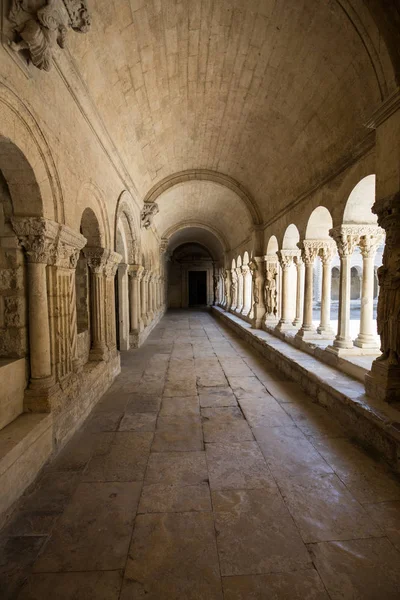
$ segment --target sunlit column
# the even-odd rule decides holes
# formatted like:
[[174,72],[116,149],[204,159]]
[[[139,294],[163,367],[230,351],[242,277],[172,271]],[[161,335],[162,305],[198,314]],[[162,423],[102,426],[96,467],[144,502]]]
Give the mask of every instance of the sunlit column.
[[332,328],[330,320],[331,304],[331,262],[336,253],[336,246],[332,243],[328,242],[324,242],[320,250],[320,255],[322,266],[322,280],[321,303],[321,316],[320,323],[316,331],[322,336],[329,339],[334,338],[335,334]]
[[317,334],[313,324],[313,284],[314,262],[319,250],[320,243],[312,240],[304,240],[302,243],[302,258],[305,266],[304,289],[303,323],[299,331],[297,332],[296,337],[300,339],[313,339]]
[[232,312],[236,310],[237,305],[238,285],[236,269],[231,269],[231,304],[230,309]]
[[236,311],[237,313],[241,313],[243,306],[243,280],[242,267],[238,267],[236,268],[237,280],[237,302]]
[[251,309],[251,277],[250,270],[248,265],[242,265],[241,269],[243,281],[243,306],[241,311],[242,315],[247,316]]
[[295,327],[299,327],[302,323],[304,306],[304,263],[300,255],[294,258],[295,263],[297,272],[297,279],[296,302],[296,315],[293,324]]
[[290,277],[291,267],[294,257],[297,254],[283,250],[278,252],[279,260],[282,271],[282,284],[281,307],[281,318],[276,328],[280,331],[290,329],[293,327],[292,320],[290,317],[290,301],[289,297],[290,285]]
[[350,331],[350,313],[351,283],[351,259],[354,249],[358,242],[359,236],[352,229],[345,226],[340,226],[330,230],[331,237],[335,240],[340,260],[339,308],[338,323],[338,331],[332,346],[328,349],[336,352],[342,349],[347,350],[353,348],[353,343]]
[[382,242],[383,236],[383,232],[377,229],[376,233],[368,233],[360,236],[359,245],[363,260],[362,286],[360,324],[360,331],[354,343],[355,346],[362,348],[374,349],[379,350],[379,343],[376,329],[373,323],[374,267],[374,261],[377,249]]
[[252,289],[253,293],[252,304],[252,327],[259,330],[262,326],[265,315],[264,291],[265,285],[265,278],[264,257],[253,257],[249,264],[253,284]]

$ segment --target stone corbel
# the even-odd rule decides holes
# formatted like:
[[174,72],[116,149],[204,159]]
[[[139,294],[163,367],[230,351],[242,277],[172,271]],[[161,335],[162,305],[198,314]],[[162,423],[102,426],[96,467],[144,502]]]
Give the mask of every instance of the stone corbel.
[[118,267],[122,260],[122,256],[118,253],[113,251],[109,251],[109,254],[105,262],[104,269],[104,273],[107,278],[114,278],[116,274]]
[[27,2],[21,2],[21,0],[11,0],[8,20],[14,26],[15,39],[9,42],[10,49],[17,54],[25,52],[34,66],[41,70],[47,71],[51,70],[54,50],[57,45],[61,48],[65,47],[68,28],[81,33],[85,33],[90,29],[91,20],[85,0],[39,0]]
[[159,211],[157,203],[153,202],[149,203],[144,203],[143,207],[141,211],[141,226],[146,229],[150,228],[154,217]]

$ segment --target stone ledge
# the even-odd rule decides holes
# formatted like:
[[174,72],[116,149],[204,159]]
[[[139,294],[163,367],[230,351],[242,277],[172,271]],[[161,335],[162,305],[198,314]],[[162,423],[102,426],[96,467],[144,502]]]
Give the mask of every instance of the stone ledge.
[[53,449],[53,419],[52,414],[24,413],[0,431],[0,524],[5,518],[8,510],[35,478],[52,453]]
[[130,345],[130,349],[136,348],[140,348],[154,328],[159,322],[163,317],[167,309],[164,307],[155,315],[152,322],[148,325],[139,333],[129,333]]
[[264,331],[252,329],[249,324],[217,307],[212,307],[212,313],[224,323],[236,332],[265,358],[273,363],[290,378],[299,383],[301,387],[314,401],[323,406],[334,415],[359,442],[377,451],[390,465],[395,471],[400,472],[400,412],[392,406],[366,396],[363,384],[333,367],[327,365],[307,353]]

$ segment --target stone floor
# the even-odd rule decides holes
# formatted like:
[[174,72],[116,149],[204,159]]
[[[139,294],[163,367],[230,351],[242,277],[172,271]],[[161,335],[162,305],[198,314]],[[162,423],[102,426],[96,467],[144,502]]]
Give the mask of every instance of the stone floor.
[[53,463],[46,467],[33,487],[22,498],[14,519],[0,535],[0,599],[115,600],[220,600],[300,599],[317,600],[387,600],[400,598],[400,484],[388,469],[355,445],[342,427],[301,392],[297,385],[286,379],[204,311],[168,312],[141,349],[122,355],[122,372],[84,425]]

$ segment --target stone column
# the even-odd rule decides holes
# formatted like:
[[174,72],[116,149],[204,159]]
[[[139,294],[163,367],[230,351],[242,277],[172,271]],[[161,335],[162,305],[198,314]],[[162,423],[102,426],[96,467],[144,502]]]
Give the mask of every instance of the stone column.
[[224,280],[225,296],[224,309],[229,312],[231,308],[232,299],[231,292],[231,272],[229,269],[225,269],[224,274]]
[[236,269],[237,281],[237,303],[235,311],[236,313],[240,314],[242,310],[243,306],[243,282],[242,267],[237,267]]
[[[115,289],[115,278],[119,263],[122,259],[121,255],[113,251],[109,251],[109,255],[104,266],[105,286],[106,329],[106,343],[110,354],[114,354],[117,350],[116,329],[116,312]],[[125,292],[127,292],[126,271],[125,273]],[[125,319],[128,320],[128,311],[127,309]],[[125,296],[125,307],[127,308],[127,300]],[[127,349],[128,340],[126,340],[125,347]]]
[[241,312],[243,316],[248,316],[251,311],[252,307],[251,288],[251,283],[252,275],[250,271],[249,265],[243,265],[241,268],[242,277],[243,281],[243,306]]
[[86,247],[83,252],[86,258],[90,274],[90,287],[91,305],[90,309],[91,325],[91,347],[89,357],[92,360],[105,360],[108,356],[108,350],[106,342],[106,289],[104,273],[105,265],[109,256],[109,251],[103,248]]
[[141,313],[141,317],[143,324],[144,329],[148,325],[147,306],[147,286],[148,272],[144,269],[142,273],[140,284],[140,295]]
[[314,262],[320,247],[320,243],[312,240],[304,240],[301,244],[302,257],[305,267],[304,292],[303,322],[301,327],[295,336],[299,339],[314,339],[317,335],[316,331],[313,325],[313,278]]
[[139,265],[130,265],[128,273],[129,277],[130,293],[130,333],[138,333],[140,330],[141,310],[140,293],[140,282],[143,271],[143,267]]
[[236,311],[237,305],[238,285],[236,269],[231,269],[231,300],[230,311],[232,312]]
[[152,283],[153,273],[149,271],[148,270],[146,279],[147,291],[147,321],[149,325],[153,320],[154,316],[153,311],[153,292]]
[[317,331],[324,339],[334,339],[335,334],[331,326],[330,318],[331,302],[331,262],[336,253],[336,246],[328,242],[323,242],[319,255],[321,259],[322,267],[322,281],[321,304],[321,319]]
[[296,315],[292,325],[295,327],[299,327],[302,323],[304,307],[304,263],[300,255],[293,258],[296,266],[297,274],[296,304]]
[[256,329],[261,329],[265,315],[264,291],[265,285],[265,280],[264,257],[254,257],[249,264],[249,268],[251,273],[253,284],[253,298],[252,323],[252,327]]
[[294,257],[296,253],[292,251],[282,250],[278,254],[283,276],[282,277],[282,287],[281,310],[281,318],[276,328],[279,331],[285,331],[293,328],[292,320],[290,319],[289,306],[289,288],[290,268],[293,263]]
[[372,211],[378,215],[378,224],[385,231],[386,235],[382,266],[378,270],[379,283],[380,287],[378,301],[377,325],[380,338],[382,355],[373,362],[371,370],[367,375],[365,381],[367,394],[384,401],[391,402],[400,402],[400,396],[400,192],[375,201]]
[[343,225],[330,230],[330,234],[336,243],[340,260],[339,306],[338,325],[338,331],[332,346],[327,347],[328,350],[337,354],[341,354],[343,350],[345,351],[353,348],[353,342],[350,333],[350,314],[351,258],[359,239],[359,228]]
[[376,331],[373,324],[373,307],[374,285],[374,261],[377,249],[382,242],[384,236],[383,232],[377,228],[376,233],[368,233],[360,236],[359,245],[363,259],[362,287],[361,300],[360,331],[354,343],[355,346],[362,348],[375,349],[379,352],[379,346]]

